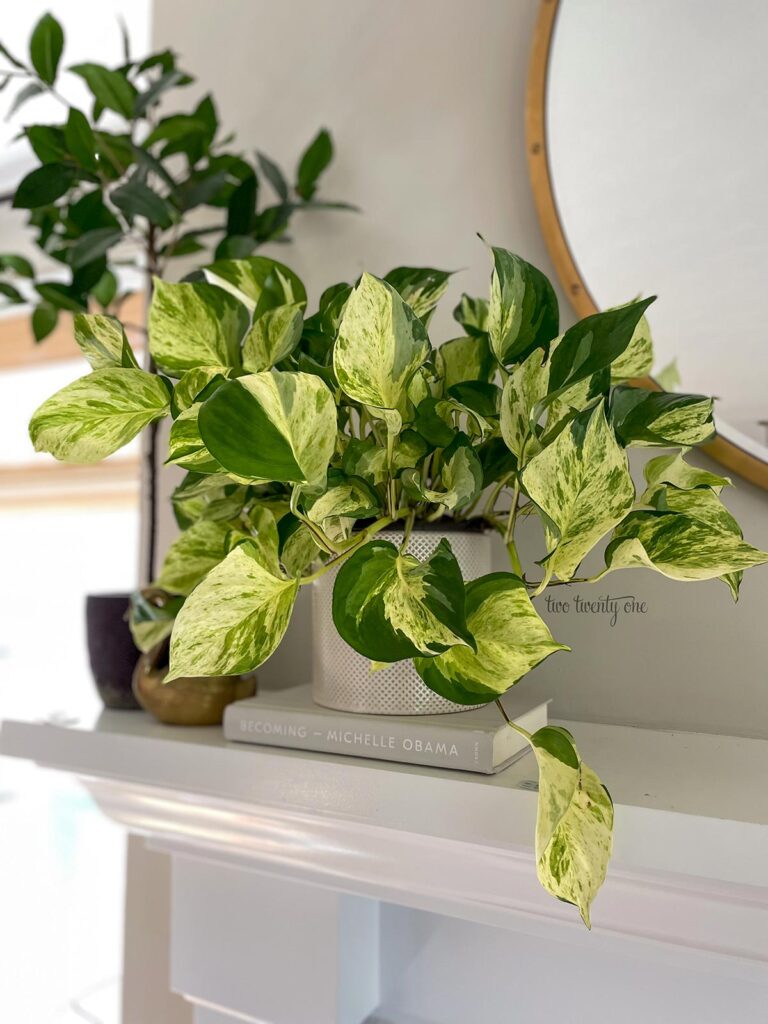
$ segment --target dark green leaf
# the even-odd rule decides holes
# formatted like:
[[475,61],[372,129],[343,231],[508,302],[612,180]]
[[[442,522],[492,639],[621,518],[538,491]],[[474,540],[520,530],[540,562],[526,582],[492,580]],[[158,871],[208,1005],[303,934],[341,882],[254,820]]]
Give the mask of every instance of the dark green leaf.
[[226,230],[228,235],[236,235],[247,236],[251,234],[254,228],[258,187],[258,181],[254,173],[236,187],[231,196],[228,205]]
[[483,484],[484,488],[513,473],[517,468],[517,459],[501,438],[494,437],[480,445],[476,450],[481,463],[483,474]]
[[436,447],[446,447],[452,442],[456,435],[456,430],[445,421],[438,411],[439,400],[434,398],[426,398],[418,406],[414,423],[414,428],[423,438]]
[[117,135],[101,131],[94,133],[102,173],[111,178],[120,178],[135,161],[132,143],[128,135]]
[[109,228],[120,229],[120,224],[116,217],[105,205],[100,188],[87,193],[70,206],[67,213],[67,220],[76,229],[78,234],[98,228]]
[[84,63],[73,66],[70,70],[84,79],[92,93],[100,105],[107,109],[113,110],[128,120],[132,118],[137,93],[135,88],[128,80],[126,76],[118,71],[114,71],[95,63]]
[[252,236],[232,235],[222,239],[216,247],[214,254],[215,260],[236,259],[243,259],[251,255],[256,247],[256,241]]
[[33,31],[30,41],[30,57],[32,65],[42,80],[50,85],[55,81],[57,71],[64,44],[64,34],[60,24],[51,14],[45,14],[38,22]]
[[173,222],[172,210],[169,204],[150,187],[135,177],[113,191],[111,196],[112,202],[130,218],[141,216],[147,219],[149,223],[163,230],[169,228]]
[[12,304],[23,304],[25,301],[24,296],[19,292],[17,288],[9,283],[0,280],[0,295],[5,297]]
[[85,116],[75,108],[71,107],[64,133],[68,151],[84,169],[91,171],[96,170],[96,143],[92,129]]
[[111,227],[93,229],[83,234],[69,250],[69,263],[74,268],[84,267],[102,256],[122,239],[122,232]]
[[277,195],[282,202],[286,202],[288,198],[289,192],[288,185],[280,168],[263,153],[258,152],[257,156],[259,167],[265,177],[269,182]]
[[10,269],[20,276],[30,278],[34,278],[34,269],[31,263],[25,258],[19,255],[13,254],[0,255],[0,268],[5,269]]
[[45,302],[40,302],[36,307],[32,314],[31,321],[33,333],[36,342],[40,342],[46,337],[53,332],[57,325],[59,313],[57,308],[49,303]]
[[108,270],[103,273],[98,281],[91,291],[93,296],[100,305],[105,308],[108,307],[115,297],[117,290],[117,281],[114,274]]
[[82,298],[68,286],[55,282],[43,282],[35,285],[38,294],[48,303],[56,308],[76,312],[82,312],[86,310],[86,305]]
[[630,342],[636,326],[646,309],[654,301],[653,297],[584,318],[566,331],[552,354],[549,383],[549,394],[545,402],[549,404],[569,387],[606,368],[625,351]]
[[59,126],[41,125],[34,125],[26,128],[25,133],[33,150],[41,163],[45,164],[63,161],[68,156],[64,132]]
[[182,71],[175,69],[164,73],[145,91],[137,95],[134,110],[136,116],[142,117],[150,107],[159,102],[164,92],[180,84],[186,77]]
[[14,196],[13,203],[14,208],[32,209],[51,204],[67,192],[77,178],[77,170],[68,164],[52,163],[37,168],[25,177],[19,185]]
[[296,191],[304,200],[310,200],[316,191],[318,178],[330,163],[333,156],[333,147],[330,135],[325,128],[321,130],[301,157],[297,173]]
[[44,87],[37,82],[30,82],[19,90],[9,108],[5,118],[6,121],[10,120],[13,115],[28,101],[44,92]]

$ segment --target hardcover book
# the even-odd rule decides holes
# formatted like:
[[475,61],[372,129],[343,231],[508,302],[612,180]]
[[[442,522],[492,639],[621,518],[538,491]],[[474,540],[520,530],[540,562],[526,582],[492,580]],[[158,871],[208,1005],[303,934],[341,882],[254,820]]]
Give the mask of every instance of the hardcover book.
[[[232,703],[226,708],[224,716],[224,737],[229,741],[309,750],[491,774],[498,772],[530,749],[525,738],[507,725],[493,704],[469,711],[429,716],[379,716],[339,712],[321,707],[313,702],[311,685],[307,683],[289,687],[261,688],[257,696]],[[547,702],[534,701],[511,690],[500,699],[510,718],[530,733],[547,725]]]

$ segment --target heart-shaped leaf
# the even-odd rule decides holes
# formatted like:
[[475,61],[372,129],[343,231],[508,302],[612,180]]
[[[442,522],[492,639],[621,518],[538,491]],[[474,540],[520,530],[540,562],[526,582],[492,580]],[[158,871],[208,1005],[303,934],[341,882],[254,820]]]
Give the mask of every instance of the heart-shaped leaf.
[[302,306],[298,304],[290,304],[276,307],[265,312],[256,320],[245,338],[243,349],[243,366],[247,371],[258,372],[269,369],[290,355],[300,340],[303,326]]
[[388,410],[400,409],[406,397],[406,388],[412,376],[425,361],[430,351],[429,341],[423,324],[390,284],[365,273],[347,301],[333,353],[334,371],[341,387],[349,397],[366,405]]
[[504,365],[509,365],[523,358],[537,347],[548,351],[549,342],[558,335],[559,314],[557,299],[550,282],[540,271],[519,257],[504,249],[491,247],[494,264],[487,324],[491,347],[498,361]]
[[155,278],[155,289],[150,307],[148,324],[151,354],[158,365],[167,372],[180,376],[184,371],[195,367],[216,365],[234,367],[240,366],[240,342],[248,326],[248,315],[244,306],[225,291],[205,283],[168,283]]
[[415,659],[414,665],[427,686],[435,692],[457,703],[472,705],[495,700],[528,672],[552,653],[569,648],[554,641],[548,628],[534,608],[521,579],[509,573],[493,573],[468,583],[466,587],[466,605],[467,627],[476,640],[477,652],[457,646],[432,659]]
[[203,270],[206,280],[228,291],[246,306],[254,321],[258,320],[266,311],[280,306],[297,304],[304,308],[307,297],[303,283],[290,268],[275,260],[260,255],[243,259],[219,260]]
[[384,281],[392,285],[423,323],[427,324],[439,300],[446,291],[452,272],[427,268],[397,267],[384,276]]
[[613,808],[611,797],[594,771],[582,762],[570,733],[563,728],[548,726],[533,734],[530,741],[538,763],[540,774],[536,839],[537,874],[542,885],[551,894],[578,907],[585,924],[590,927],[590,907],[605,877],[612,850]]
[[233,529],[227,524],[206,520],[201,520],[182,532],[171,545],[166,554],[156,584],[169,593],[185,595],[189,595],[214,567],[226,557],[231,547],[229,540]]
[[170,667],[166,682],[181,677],[232,675],[250,672],[259,667],[274,651],[282,639],[290,619],[298,588],[298,581],[277,576],[264,566],[257,546],[252,542],[245,542],[235,548],[208,574],[187,599],[174,624],[170,653]]
[[464,586],[459,567],[447,540],[441,540],[430,558],[423,562],[410,555],[400,554],[396,545],[376,538],[367,543],[342,566],[335,581],[333,596],[333,618],[340,635],[356,650],[373,661],[392,662],[421,655],[433,656],[457,644],[474,648],[474,641],[466,625],[464,606]]
[[306,373],[273,371],[247,375],[226,383],[204,402],[199,417],[200,436],[211,454],[227,471],[245,479],[280,481],[318,486],[323,484],[336,440],[336,407],[331,393],[319,377]]
[[547,579],[553,574],[566,581],[572,577],[581,561],[594,545],[630,511],[635,497],[634,486],[629,472],[626,454],[618,444],[605,418],[604,406],[601,402],[595,409],[578,415],[552,442],[530,461],[522,473],[522,483],[526,492],[546,516],[548,554],[546,562]]

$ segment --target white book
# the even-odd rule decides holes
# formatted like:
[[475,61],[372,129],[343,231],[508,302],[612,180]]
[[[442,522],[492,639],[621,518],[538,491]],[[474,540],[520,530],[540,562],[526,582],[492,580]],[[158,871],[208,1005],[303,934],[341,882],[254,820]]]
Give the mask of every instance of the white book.
[[[492,774],[498,772],[530,749],[526,739],[505,723],[498,708],[491,704],[478,709],[440,715],[382,716],[341,712],[324,708],[313,703],[310,683],[286,687],[260,687],[258,695],[229,704],[224,713],[224,737],[229,741],[301,749]],[[547,725],[547,702],[533,700],[512,690],[501,699],[509,718],[531,733]]]

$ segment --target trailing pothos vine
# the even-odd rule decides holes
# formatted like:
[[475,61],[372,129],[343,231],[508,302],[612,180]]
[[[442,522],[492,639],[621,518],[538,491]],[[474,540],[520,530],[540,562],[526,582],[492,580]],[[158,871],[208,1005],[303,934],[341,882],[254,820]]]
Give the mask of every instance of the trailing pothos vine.
[[[262,257],[219,261],[204,269],[204,282],[156,283],[149,316],[150,349],[159,374],[139,370],[119,322],[106,316],[76,316],[75,335],[93,370],[52,397],[33,415],[30,431],[36,447],[66,461],[91,462],[106,457],[159,417],[172,416],[167,461],[187,471],[171,500],[181,531],[154,582],[168,596],[161,608],[138,594],[133,609],[133,632],[144,650],[171,636],[169,679],[247,673],[265,662],[283,639],[299,589],[334,570],[333,622],[346,643],[378,665],[410,659],[427,688],[462,705],[494,702],[547,656],[568,649],[556,641],[533,603],[548,587],[575,582],[586,555],[605,538],[604,565],[592,580],[619,569],[645,567],[679,581],[721,579],[736,598],[743,570],[768,560],[768,554],[746,544],[719,494],[730,481],[689,464],[685,453],[713,433],[711,399],[650,390],[631,383],[649,371],[653,357],[644,299],[588,317],[560,335],[556,294],[543,274],[515,254],[495,247],[489,299],[462,297],[453,314],[461,333],[434,348],[428,335],[430,319],[450,280],[447,271],[404,267],[326,289],[313,316],[306,316],[305,286],[288,267]],[[530,735],[511,723],[530,743],[541,771],[535,854],[539,879],[549,892],[578,906],[585,922],[610,857],[613,821],[612,799],[596,774],[582,761],[570,732],[551,725]],[[510,569],[465,581],[446,537],[424,561],[409,554],[410,532],[424,522],[455,528],[485,526],[501,535]],[[625,450],[635,445],[669,450],[647,463],[645,489],[636,493]],[[538,523],[545,557],[527,567],[517,546],[522,521]],[[399,545],[386,538],[385,529],[395,523],[405,536]]]

